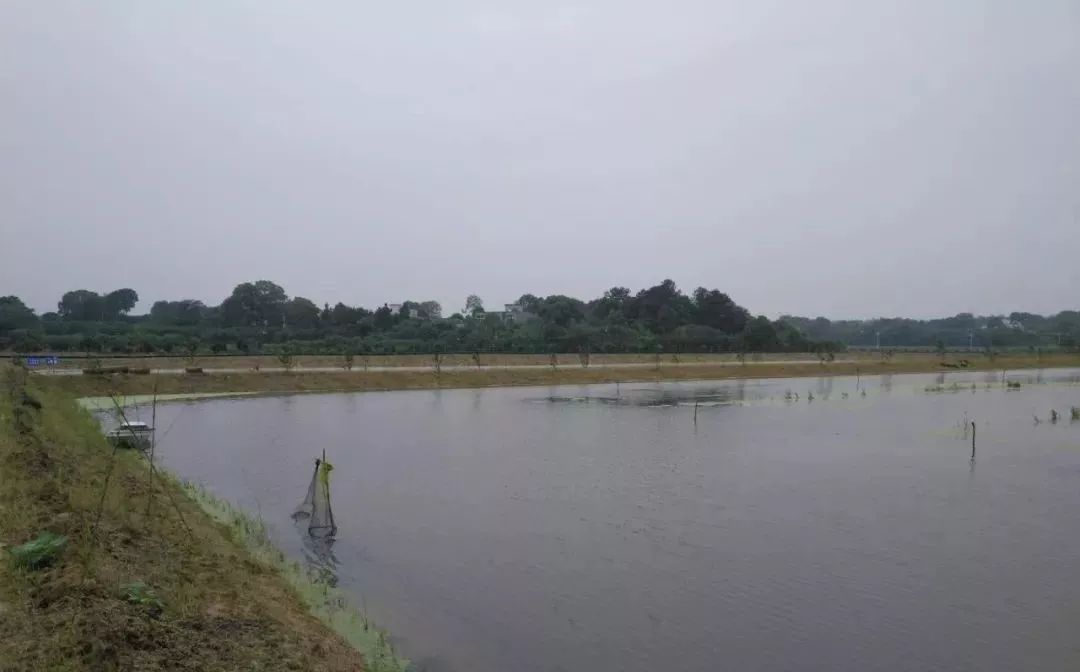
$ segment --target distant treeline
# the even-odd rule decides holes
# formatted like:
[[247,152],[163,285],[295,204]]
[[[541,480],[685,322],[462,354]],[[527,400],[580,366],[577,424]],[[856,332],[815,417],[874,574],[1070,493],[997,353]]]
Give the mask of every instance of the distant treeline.
[[1050,316],[1021,312],[995,316],[978,316],[968,313],[961,313],[952,317],[924,320],[901,318],[882,318],[871,320],[830,320],[823,317],[812,318],[785,315],[780,320],[799,329],[808,339],[840,342],[849,347],[868,348],[907,348],[914,347],[947,350],[973,349],[977,350],[1008,349],[1076,350],[1080,344],[1080,312],[1069,310]]
[[54,311],[39,316],[15,296],[0,297],[0,350],[23,352],[82,352],[193,355],[200,353],[321,353],[581,352],[837,352],[848,345],[894,347],[973,347],[1050,346],[1075,347],[1080,335],[1080,315],[1072,310],[1048,318],[1017,312],[1007,318],[962,316],[930,321],[902,320],[842,321],[789,317],[774,321],[752,314],[721,291],[700,287],[686,295],[670,279],[635,293],[624,287],[615,287],[589,302],[562,295],[540,297],[525,293],[513,304],[490,310],[476,294],[466,298],[463,309],[448,316],[436,301],[405,301],[369,309],[341,304],[320,306],[305,297],[289,297],[280,285],[264,280],[239,284],[218,306],[208,306],[197,300],[156,301],[147,315],[130,315],[139,295],[128,287],[103,294],[83,289],[64,293]]

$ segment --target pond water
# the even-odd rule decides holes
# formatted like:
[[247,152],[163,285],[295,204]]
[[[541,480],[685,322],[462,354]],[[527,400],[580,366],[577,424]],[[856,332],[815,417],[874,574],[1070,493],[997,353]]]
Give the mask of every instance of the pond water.
[[[1020,389],[1004,387],[1001,372],[929,375],[305,395],[177,403],[158,407],[159,453],[170,470],[263,517],[279,547],[298,560],[305,557],[304,533],[289,518],[308,486],[314,457],[324,450],[334,467],[331,491],[339,532],[333,551],[339,586],[395,637],[398,648],[422,669],[440,672],[589,670],[595,672],[754,670],[1080,670],[1080,422],[1070,422],[1069,406],[1080,406],[1080,371],[1049,370],[1006,374]],[[977,423],[977,460],[970,462],[969,421]]]

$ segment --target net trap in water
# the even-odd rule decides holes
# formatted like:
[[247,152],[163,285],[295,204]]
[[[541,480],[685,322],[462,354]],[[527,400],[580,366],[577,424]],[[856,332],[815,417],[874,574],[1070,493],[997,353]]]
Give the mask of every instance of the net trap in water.
[[316,458],[314,469],[305,498],[293,513],[294,520],[301,521],[307,520],[307,530],[310,536],[320,538],[334,537],[337,530],[331,507],[329,477],[333,468],[331,464],[325,460],[325,450],[321,458]]

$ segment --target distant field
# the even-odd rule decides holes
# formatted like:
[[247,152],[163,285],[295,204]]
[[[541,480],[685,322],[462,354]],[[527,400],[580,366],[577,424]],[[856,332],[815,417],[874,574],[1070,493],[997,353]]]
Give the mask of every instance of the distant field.
[[[79,353],[59,356],[59,363],[54,367],[39,367],[44,368],[76,369],[91,368],[97,363],[109,367],[128,367],[158,369],[181,369],[188,368],[252,370],[283,367],[281,361],[275,355],[241,356],[163,356],[103,357]],[[355,355],[352,369],[361,370],[365,367],[432,367],[433,355]],[[662,353],[659,358],[661,365],[696,364],[739,364],[737,353],[709,354],[705,353]],[[550,366],[552,356],[545,354],[510,354],[480,354],[480,366]],[[610,364],[656,364],[656,354],[593,354],[590,358],[590,366],[604,366]],[[813,353],[746,353],[745,363],[807,361],[818,362],[818,355]],[[294,368],[344,368],[345,361],[342,355],[302,355],[295,357]],[[942,359],[936,353],[918,352],[897,352],[888,360],[895,363],[908,362],[938,362]],[[850,351],[836,354],[836,362],[877,362],[882,360],[881,354],[873,351]],[[477,363],[470,354],[448,354],[441,357],[442,367],[474,367]],[[969,359],[972,363],[988,360],[982,353],[950,353],[945,356],[947,360]],[[563,353],[556,355],[557,366],[581,366],[579,355]],[[1068,355],[1043,355],[1046,360]],[[1009,354],[1000,356],[1012,358],[1029,356]]]
[[[637,356],[594,358],[587,368],[569,357],[561,358],[559,367],[539,366],[536,357],[505,355],[499,364],[484,363],[481,369],[465,366],[435,370],[425,358],[383,358],[365,371],[358,361],[354,370],[297,368],[289,372],[269,366],[257,371],[250,368],[204,368],[204,374],[175,373],[162,375],[131,374],[39,376],[43,384],[57,387],[79,396],[151,394],[239,393],[243,392],[266,393],[442,388],[473,388],[499,386],[580,384],[592,383],[672,380],[834,376],[839,375],[871,375],[947,371],[966,358],[950,358],[945,367],[939,357],[926,354],[904,354],[882,361],[880,357],[867,356],[824,362],[808,359],[806,354],[750,361],[743,364],[726,356],[698,356],[675,363],[666,358],[660,363]],[[993,370],[1027,368],[1080,367],[1080,355],[1016,355],[970,358],[967,370]],[[399,361],[396,365],[387,364],[387,359]],[[145,369],[145,360],[138,360]]]
[[[125,366],[145,368],[176,369],[190,367],[246,369],[281,367],[281,362],[276,355],[239,356],[197,356],[193,358],[178,356],[95,357],[95,355],[73,354],[61,357],[57,368],[86,368],[99,359],[104,366]],[[432,355],[358,355],[354,356],[353,368],[374,367],[426,367],[432,364]],[[494,353],[480,355],[481,366],[550,365],[549,354],[513,354]],[[676,363],[737,362],[735,354],[667,354],[660,355],[663,363]],[[657,357],[652,354],[593,354],[590,358],[591,364],[600,365],[607,363],[654,363]],[[344,367],[343,355],[301,355],[295,357],[295,365],[299,368]],[[772,361],[817,358],[805,353],[757,353],[747,356],[748,361],[755,359]],[[442,354],[442,366],[475,366],[476,362],[471,354]],[[563,353],[556,355],[558,365],[580,365],[579,355]]]

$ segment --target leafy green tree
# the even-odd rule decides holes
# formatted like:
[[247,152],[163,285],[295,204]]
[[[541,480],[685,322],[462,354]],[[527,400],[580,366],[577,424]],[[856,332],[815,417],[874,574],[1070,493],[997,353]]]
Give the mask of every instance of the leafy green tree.
[[473,294],[468,296],[466,300],[464,312],[466,315],[475,316],[480,313],[484,312],[483,300],[477,295]]
[[157,301],[151,306],[150,316],[151,320],[162,324],[191,326],[198,325],[204,318],[208,308],[202,302],[197,300],[186,299],[178,301]]
[[301,297],[295,297],[284,304],[283,310],[285,318],[285,322],[289,327],[304,329],[313,329],[319,327],[319,322],[320,310],[316,304],[307,298]]
[[268,280],[260,280],[253,283],[243,283],[235,287],[231,295],[221,305],[224,324],[228,326],[251,326],[276,327],[281,325],[281,321],[288,298],[283,289],[278,285]]
[[539,298],[532,294],[526,293],[519,297],[516,303],[521,306],[524,311],[528,313],[537,313],[540,302]]
[[757,316],[748,322],[743,333],[743,336],[747,349],[757,351],[776,351],[780,349],[778,336],[775,326],[764,316]]
[[374,312],[374,327],[378,330],[385,330],[390,328],[395,322],[395,316],[393,312],[386,303]]
[[27,353],[38,352],[44,349],[45,343],[43,336],[40,332],[21,329],[10,332],[14,342],[13,349],[19,353]]
[[9,332],[16,329],[29,329],[37,326],[39,321],[33,310],[26,306],[21,299],[15,296],[0,297],[0,333]]
[[580,300],[561,295],[554,295],[547,297],[538,303],[535,311],[543,321],[565,327],[584,319],[584,305]]
[[275,283],[264,280],[237,285],[219,306],[207,306],[194,299],[154,302],[147,315],[130,315],[139,296],[127,287],[102,296],[87,289],[64,293],[56,312],[37,316],[15,297],[0,298],[0,348],[11,348],[17,341],[33,345],[32,334],[40,334],[46,347],[58,350],[88,347],[105,351],[177,352],[190,339],[202,350],[260,352],[266,343],[273,352],[285,345],[339,356],[350,347],[358,352],[578,352],[586,343],[591,352],[733,352],[747,353],[768,350],[811,352],[820,349],[878,345],[946,348],[993,343],[995,349],[1069,348],[1080,340],[1080,311],[1065,311],[1047,317],[1021,312],[986,317],[965,313],[929,321],[890,317],[871,320],[835,320],[786,316],[775,322],[752,316],[721,290],[700,287],[686,297],[670,279],[632,294],[628,288],[616,286],[587,302],[560,294],[542,298],[526,293],[517,301],[529,314],[529,320],[502,320],[501,313],[485,314],[478,295],[468,299],[469,320],[457,315],[443,320],[437,302],[405,302],[405,310],[426,319],[410,319],[394,315],[386,305],[375,313],[340,303],[320,308],[304,297],[291,298]]
[[62,319],[76,321],[102,321],[105,316],[103,298],[97,293],[89,290],[81,289],[67,292],[63,295],[58,305],[58,313]]
[[340,328],[353,327],[358,327],[364,320],[373,314],[365,309],[351,307],[339,302],[330,311],[330,324]]
[[743,308],[735,303],[728,295],[715,289],[709,290],[703,287],[698,287],[694,293],[694,320],[696,324],[712,327],[726,333],[735,334],[743,331],[749,318],[748,312]]
[[694,307],[691,301],[679,291],[674,281],[667,279],[658,285],[642,290],[629,302],[628,311],[631,317],[641,322],[653,333],[664,333],[691,321]]
[[441,319],[442,315],[442,307],[438,301],[431,300],[420,302],[418,305],[420,316],[427,319]]
[[626,313],[631,300],[630,289],[623,287],[613,287],[605,292],[604,296],[594,302],[592,309],[593,316],[600,322],[611,323],[625,323],[627,317]]
[[258,306],[257,291],[252,283],[243,283],[235,287],[231,295],[222,302],[221,309],[224,323],[229,326],[253,326],[259,324],[261,319]]
[[114,319],[122,314],[125,315],[129,313],[137,303],[139,298],[135,290],[128,288],[124,288],[115,290],[107,294],[103,299],[105,312],[109,319]]

